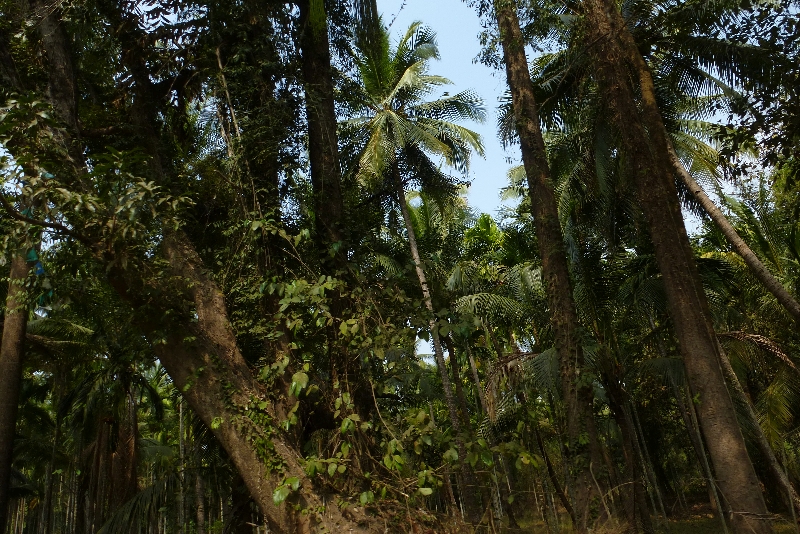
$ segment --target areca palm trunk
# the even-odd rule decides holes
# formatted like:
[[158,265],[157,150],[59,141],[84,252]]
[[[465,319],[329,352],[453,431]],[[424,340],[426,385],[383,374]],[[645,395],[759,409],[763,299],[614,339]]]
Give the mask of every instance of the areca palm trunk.
[[467,341],[466,346],[469,362],[473,379],[475,384],[476,392],[479,402],[482,414],[487,415],[488,413],[488,409],[484,394],[484,391],[480,381],[475,360],[469,346],[469,341]]
[[539,122],[538,110],[524,49],[524,43],[513,0],[495,0],[494,7],[503,49],[508,85],[511,91],[514,117],[526,173],[542,263],[542,271],[546,289],[556,347],[559,356],[562,391],[567,417],[568,453],[569,472],[574,481],[576,530],[585,533],[588,528],[591,480],[589,473],[590,457],[584,438],[587,434],[587,420],[592,417],[591,405],[592,397],[591,383],[580,378],[584,357],[578,333],[579,326],[555,197],[553,184]]
[[672,145],[670,143],[667,148],[669,152],[669,157],[674,169],[685,185],[704,210],[723,234],[736,253],[740,256],[753,274],[776,299],[792,316],[796,321],[800,323],[800,305],[773,274],[766,267],[738,233],[722,212],[710,198],[703,189],[683,166]]
[[[669,308],[692,392],[699,400],[698,411],[699,420],[719,484],[728,506],[727,514],[734,532],[762,534],[772,532],[765,503],[736,418],[732,401],[726,386],[721,367],[721,350],[713,329],[710,312],[685,228],[667,150],[668,139],[656,100],[652,77],[642,66],[644,62],[613,0],[585,0],[586,36],[594,62],[594,69],[603,99],[609,110],[638,200],[646,218],[657,261],[662,275]],[[635,98],[629,68],[633,68],[641,90],[641,110]]]
[[[396,161],[391,172],[399,205],[406,230],[415,270],[423,296],[423,300],[426,308],[431,315],[429,324],[436,362],[442,384],[449,417],[457,445],[462,477],[466,484],[468,478],[465,467],[466,449],[461,435],[461,427],[459,415],[452,386],[443,354],[442,344],[434,314],[432,298],[417,244],[416,237],[405,196],[405,192]],[[467,506],[469,513],[475,512],[472,506]]]
[[2,336],[0,344],[0,532],[5,532],[8,514],[11,467],[20,389],[22,377],[22,364],[24,353],[24,344],[28,313],[26,302],[26,293],[24,285],[28,275],[28,266],[23,253],[21,252],[12,259]]

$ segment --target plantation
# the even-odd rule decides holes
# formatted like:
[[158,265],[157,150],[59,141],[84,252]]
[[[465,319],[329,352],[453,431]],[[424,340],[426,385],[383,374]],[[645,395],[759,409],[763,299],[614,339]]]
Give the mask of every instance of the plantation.
[[[118,0],[0,0],[0,321],[0,534],[511,533],[798,533],[800,510],[800,93],[797,1],[686,0],[466,0],[481,28],[479,61],[495,70],[507,92],[498,104],[435,73],[443,58],[435,34],[423,21],[401,28],[383,16],[375,0]],[[470,175],[470,164],[487,154],[478,126],[495,112],[505,160],[494,162],[498,176]],[[507,205],[493,214],[481,213],[466,199],[470,182],[500,177]]]

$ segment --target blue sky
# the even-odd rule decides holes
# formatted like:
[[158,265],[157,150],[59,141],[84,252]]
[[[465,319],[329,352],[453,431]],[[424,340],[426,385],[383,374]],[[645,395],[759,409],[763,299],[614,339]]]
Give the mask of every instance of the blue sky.
[[[390,30],[394,41],[415,21],[421,21],[437,33],[441,57],[440,61],[432,63],[430,72],[450,79],[455,85],[441,90],[450,92],[471,89],[478,93],[484,100],[487,111],[486,123],[466,125],[481,134],[485,148],[485,159],[475,157],[470,170],[471,187],[468,196],[470,205],[481,211],[494,215],[501,204],[500,189],[506,185],[506,173],[513,164],[518,164],[520,157],[517,147],[511,147],[506,153],[496,136],[497,103],[505,88],[504,73],[473,62],[480,50],[478,39],[481,28],[477,13],[460,0],[377,0],[378,7],[387,25],[397,16]],[[514,158],[511,164],[506,161],[508,157]]]

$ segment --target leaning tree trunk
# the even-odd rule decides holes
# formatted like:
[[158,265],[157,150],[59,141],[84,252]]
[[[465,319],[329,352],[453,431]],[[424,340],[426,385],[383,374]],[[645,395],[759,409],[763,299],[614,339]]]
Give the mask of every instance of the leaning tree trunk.
[[684,167],[670,142],[667,148],[672,166],[685,185],[719,229],[737,254],[741,257],[752,273],[776,299],[793,317],[796,321],[800,323],[800,305],[773,274],[769,270],[741,237],[722,212]]
[[28,314],[26,299],[25,283],[28,275],[28,267],[23,251],[12,258],[1,343],[0,341],[0,532],[5,532],[8,515],[11,469],[20,389],[22,378],[22,364],[24,353],[24,345]]
[[[268,394],[258,382],[241,354],[225,307],[224,296],[203,265],[188,237],[182,231],[165,234],[159,255],[167,264],[161,275],[148,274],[148,269],[121,269],[118,263],[107,257],[109,281],[117,292],[134,307],[137,324],[153,344],[155,352],[176,386],[205,425],[209,427],[228,455],[273,530],[280,533],[309,532],[319,529],[334,532],[366,532],[371,520],[352,509],[346,514],[337,506],[327,506],[303,470],[302,459],[279,426],[285,414],[281,404],[272,402]],[[152,156],[149,160],[152,174],[161,183],[165,180],[159,154],[160,143],[154,123],[158,101],[153,98],[153,89],[145,65],[138,63],[131,50],[139,43],[130,28],[136,26],[111,7],[108,15],[124,30],[119,34],[124,50],[123,57],[134,78],[135,101],[147,106],[136,123]],[[282,505],[273,502],[273,494],[286,478],[297,477],[299,488]],[[54,38],[45,45],[53,47],[53,57],[70,58],[65,43]],[[64,100],[53,107],[66,109],[72,115],[77,103],[64,96]],[[79,133],[72,127],[66,134],[73,145],[77,143]],[[175,303],[190,302],[191,310],[175,309]],[[148,301],[152,293],[162,296]],[[69,69],[57,69],[67,74]]]
[[750,399],[742,387],[727,355],[722,353],[722,368],[729,385],[739,399],[741,404],[745,409],[745,414],[753,430],[753,438],[761,455],[763,460],[767,465],[767,474],[772,483],[776,485],[787,509],[794,508],[796,513],[800,515],[800,499],[778,460],[759,423],[757,415]]
[[[587,23],[587,41],[590,45],[598,84],[613,125],[617,131],[630,176],[634,183],[638,200],[646,218],[656,257],[663,278],[670,313],[679,343],[690,388],[699,401],[698,416],[720,487],[728,505],[730,522],[735,532],[760,534],[772,531],[762,493],[742,436],[720,366],[721,350],[713,329],[711,315],[685,228],[667,150],[667,136],[655,98],[655,91],[650,73],[641,67],[644,62],[612,0],[585,0],[583,4]],[[635,98],[627,65],[634,68],[640,82],[641,96],[641,112]]]
[[[151,317],[166,317],[169,310],[159,308],[159,303],[137,300],[146,281],[136,280],[130,272],[112,271],[111,281],[116,290],[132,304],[137,312],[135,322],[153,342],[156,354],[176,386],[201,420],[211,431],[225,450],[272,529],[279,533],[310,532],[317,530],[367,532],[370,520],[351,511],[346,517],[338,506],[326,506],[304,470],[301,456],[291,447],[289,437],[279,428],[286,415],[282,404],[274,402],[253,375],[240,351],[228,317],[223,294],[204,268],[193,247],[181,232],[166,236],[162,245],[162,256],[169,266],[169,277],[163,282],[172,283],[183,280],[179,295],[194,306],[195,319],[178,319],[167,325],[160,321],[151,321]],[[286,504],[275,504],[272,493],[287,479],[295,477],[300,488],[288,498]],[[164,295],[174,293],[176,288],[159,284]]]
[[567,414],[569,474],[574,480],[576,530],[587,532],[592,483],[589,472],[590,454],[581,437],[587,434],[587,420],[593,416],[591,411],[592,393],[590,381],[581,375],[584,357],[578,333],[579,326],[555,197],[554,190],[539,122],[538,110],[524,49],[524,42],[513,0],[495,0],[494,7],[502,43],[508,84],[511,92],[516,129],[519,136],[523,161],[526,173],[542,263],[542,269],[559,360],[562,383],[562,394]]
[[465,500],[468,518],[476,512],[473,493],[468,489],[467,481],[471,479],[466,469],[466,450],[461,433],[461,425],[452,385],[444,358],[443,351],[431,295],[416,241],[416,237],[405,196],[405,191],[396,162],[391,173],[397,198],[406,229],[413,261],[423,296],[423,300],[426,308],[431,315],[429,324],[434,350],[435,359],[441,380],[449,417],[452,426],[458,452],[462,478],[467,495]]

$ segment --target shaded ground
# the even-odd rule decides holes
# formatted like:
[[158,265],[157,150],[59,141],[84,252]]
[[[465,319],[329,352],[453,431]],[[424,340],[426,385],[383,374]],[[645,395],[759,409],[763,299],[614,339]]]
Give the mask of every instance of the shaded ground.
[[[660,534],[720,534],[724,532],[718,519],[714,515],[709,505],[694,505],[687,514],[678,517],[670,518],[668,531],[654,516],[654,523],[658,525],[656,532]],[[508,528],[505,524],[500,528],[494,531],[485,527],[477,532],[485,532],[491,534],[511,534],[521,532],[537,534],[562,534],[571,532],[569,520],[565,514],[561,520],[560,529],[556,529],[554,524],[549,526],[539,519],[519,521],[521,529]],[[794,534],[798,531],[793,528],[789,519],[776,516],[773,526],[775,534]],[[624,531],[618,524],[608,523],[604,525],[596,525],[593,534],[613,534]]]

